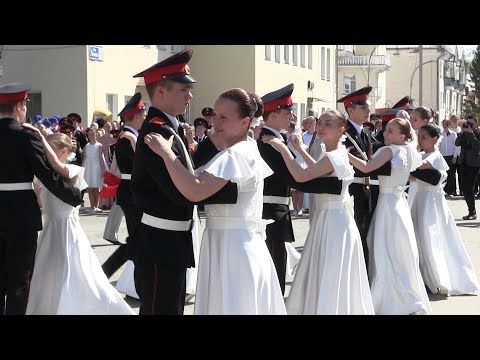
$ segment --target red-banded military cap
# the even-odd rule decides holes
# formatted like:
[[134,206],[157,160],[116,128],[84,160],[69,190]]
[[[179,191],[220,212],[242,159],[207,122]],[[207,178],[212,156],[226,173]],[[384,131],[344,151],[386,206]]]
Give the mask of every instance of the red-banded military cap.
[[293,102],[291,96],[293,92],[294,88],[294,84],[292,83],[282,88],[277,90],[276,90],[265,95],[261,98],[264,105],[264,112],[271,112],[280,109],[294,110]]
[[413,102],[411,98],[408,96],[406,96],[403,98],[392,107],[392,109],[401,110],[412,110],[416,108],[412,106]]
[[64,126],[68,125],[73,127],[74,125],[74,120],[68,117],[64,117],[60,119],[58,123],[60,128]]
[[347,107],[353,104],[363,105],[367,104],[367,102],[369,98],[369,93],[371,92],[372,88],[371,86],[367,86],[365,87],[360,89],[347,95],[342,98],[337,100],[337,104],[343,102],[345,107]]
[[60,133],[66,134],[75,132],[75,127],[71,125],[67,124],[66,124],[62,126],[61,126],[59,130]]
[[142,96],[140,92],[136,92],[130,99],[125,106],[120,112],[118,115],[124,118],[129,118],[134,116],[139,110],[144,109],[145,109],[145,106],[142,100]]
[[390,109],[380,114],[382,122],[387,122],[394,118],[395,118],[396,113],[401,110],[412,110],[416,108],[412,106],[411,105],[412,101],[410,97],[409,96],[405,96]]
[[27,99],[28,92],[31,88],[31,84],[24,82],[15,82],[0,86],[0,102],[15,102],[22,101]]
[[78,123],[81,123],[82,121],[81,116],[79,114],[75,113],[71,113],[67,115],[67,117]]
[[196,118],[193,123],[194,127],[196,128],[198,126],[202,125],[207,128],[208,128],[208,123],[206,119],[202,118]]
[[209,107],[205,107],[202,111],[202,116],[213,116],[214,112],[214,110],[213,109]]
[[157,82],[164,79],[182,83],[194,83],[197,81],[192,77],[190,75],[190,70],[187,64],[190,60],[194,49],[188,48],[174,55],[133,76],[134,78],[139,77],[143,77],[146,85]]
[[110,130],[110,134],[111,134],[113,138],[117,138],[119,136],[120,132],[120,130],[115,129],[111,129],[113,130]]

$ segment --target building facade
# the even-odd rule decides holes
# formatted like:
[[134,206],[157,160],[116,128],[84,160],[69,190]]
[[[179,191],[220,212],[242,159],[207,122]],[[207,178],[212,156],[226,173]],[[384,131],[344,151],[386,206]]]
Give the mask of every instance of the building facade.
[[[370,93],[371,111],[374,112],[378,108],[384,108],[387,99],[386,94],[386,75],[391,68],[390,58],[386,53],[386,45],[337,45],[338,56],[337,60],[338,68],[338,90],[339,98],[364,87],[368,85],[372,86],[372,92]],[[345,111],[342,104],[338,104],[338,110]]]
[[295,84],[293,99],[297,106],[296,111],[299,121],[311,113],[318,116],[324,109],[336,107],[335,45],[97,45],[4,45],[2,49],[0,64],[2,71],[1,82],[28,81],[32,84],[28,116],[32,117],[37,114],[48,117],[58,114],[63,115],[73,112],[79,113],[83,120],[83,126],[88,126],[93,119],[93,113],[100,108],[111,113],[114,120],[132,95],[138,91],[142,93],[144,101],[149,105],[143,78],[132,78],[135,74],[187,47],[194,48],[194,54],[189,64],[197,83],[193,85],[193,98],[185,116],[189,122],[200,116],[202,108],[212,106],[217,96],[226,89],[237,87],[262,95],[291,83]]
[[[421,45],[394,45],[387,45],[387,53],[391,59],[392,68],[387,74],[387,102],[390,107],[405,96],[409,95],[413,100],[413,106],[425,106],[438,112],[439,120],[447,119],[454,114],[458,115],[462,114],[464,101],[467,70],[462,46],[450,45]],[[420,67],[420,57],[422,63]],[[420,78],[420,68],[422,73]]]

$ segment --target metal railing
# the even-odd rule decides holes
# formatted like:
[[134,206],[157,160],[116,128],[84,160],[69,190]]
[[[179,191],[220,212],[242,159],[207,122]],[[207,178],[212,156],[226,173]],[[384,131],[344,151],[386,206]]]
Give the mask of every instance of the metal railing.
[[[376,55],[372,56],[364,56],[342,57],[338,58],[338,66],[366,66],[370,65],[371,66],[390,66],[390,57],[383,55]],[[368,62],[370,58],[370,63]]]

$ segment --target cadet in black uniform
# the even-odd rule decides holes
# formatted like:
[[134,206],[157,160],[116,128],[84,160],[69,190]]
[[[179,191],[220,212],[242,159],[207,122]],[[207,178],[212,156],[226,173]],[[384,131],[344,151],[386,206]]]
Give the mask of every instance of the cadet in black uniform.
[[42,229],[42,222],[41,213],[32,184],[34,175],[42,182],[45,187],[61,200],[73,206],[79,205],[81,201],[80,191],[67,184],[60,176],[53,171],[47,161],[42,143],[35,133],[22,128],[20,124],[24,121],[27,109],[27,95],[31,85],[24,83],[10,83],[0,87],[0,162],[1,166],[0,177],[0,315],[24,315],[27,307],[30,281],[34,267],[34,261],[36,252],[38,231]]
[[[136,229],[141,220],[142,213],[134,204],[131,186],[131,179],[138,133],[146,117],[146,110],[142,98],[141,93],[136,93],[128,102],[118,115],[124,119],[124,127],[115,145],[115,155],[118,167],[121,173],[121,181],[118,188],[116,199],[116,204],[121,207],[124,213],[128,232],[127,243],[121,244],[117,250],[110,256],[102,266],[107,277],[110,278],[127,260],[132,258],[129,254],[134,252],[134,245],[132,239]],[[129,247],[133,251],[126,251]]]
[[286,136],[280,133],[280,129],[286,129],[290,120],[293,107],[291,96],[295,85],[291,84],[263,96],[264,110],[263,117],[265,124],[261,131],[257,144],[261,155],[265,161],[275,173],[264,180],[263,219],[272,219],[276,221],[266,226],[266,242],[275,265],[282,291],[285,292],[286,269],[287,256],[285,242],[295,242],[289,207],[289,200],[292,187],[308,193],[322,193],[341,194],[342,181],[334,177],[319,178],[302,183],[297,183],[289,171],[280,153],[270,145],[262,142],[262,136],[267,135],[272,135],[282,139],[286,143]]
[[[368,100],[368,96],[372,89],[370,85],[337,100],[338,103],[343,102],[348,115],[347,128],[345,134],[347,137],[344,144],[346,147],[351,149],[350,153],[356,157],[368,161],[372,155],[371,140],[367,134],[363,131],[363,122],[368,121],[370,112],[370,104]],[[354,217],[361,236],[366,266],[368,271],[368,249],[366,241],[368,231],[374,210],[372,203],[371,187],[376,186],[374,192],[378,193],[378,180],[377,175],[390,175],[391,171],[391,163],[387,162],[383,166],[371,173],[366,174],[354,167],[355,174],[353,183],[349,187],[349,192],[354,198]],[[355,143],[361,152],[358,151],[354,144]]]
[[[141,72],[133,77],[143,77],[152,104],[138,136],[132,175],[132,186],[135,204],[143,213],[135,235],[135,252],[134,256],[136,287],[140,297],[140,314],[183,314],[184,309],[186,285],[186,269],[195,265],[194,260],[191,229],[194,204],[187,200],[175,187],[161,157],[157,156],[144,142],[145,135],[151,132],[159,133],[167,139],[176,134],[172,147],[182,164],[192,172],[193,168],[184,131],[175,117],[185,112],[187,105],[192,97],[190,90],[195,81],[190,75],[188,63],[192,55],[192,49],[186,49]],[[238,191],[236,184],[229,182],[222,191],[210,198],[212,203],[236,203]]]

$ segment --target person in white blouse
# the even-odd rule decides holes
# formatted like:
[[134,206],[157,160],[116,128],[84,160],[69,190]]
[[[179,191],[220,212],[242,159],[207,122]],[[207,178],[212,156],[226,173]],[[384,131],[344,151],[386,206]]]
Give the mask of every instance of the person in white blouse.
[[449,167],[447,180],[444,190],[447,197],[453,198],[456,192],[455,167],[451,165],[455,152],[456,147],[455,145],[455,141],[457,137],[457,133],[449,128],[449,121],[445,119],[442,122],[443,131],[441,134],[441,140],[439,146],[439,150],[446,162]]

